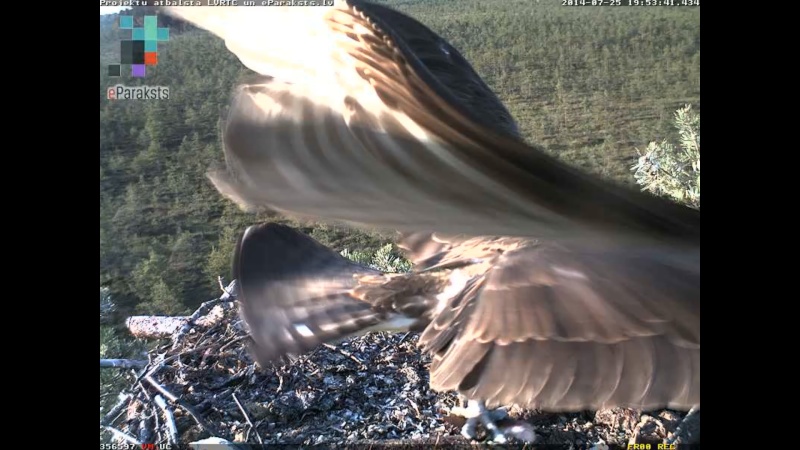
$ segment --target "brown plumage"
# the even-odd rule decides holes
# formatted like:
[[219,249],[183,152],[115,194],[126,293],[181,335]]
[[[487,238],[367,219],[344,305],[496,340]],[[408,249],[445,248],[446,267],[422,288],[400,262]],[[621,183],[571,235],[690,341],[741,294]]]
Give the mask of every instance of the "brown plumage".
[[173,8],[169,11],[216,33],[253,70],[273,78],[238,88],[224,132],[226,167],[210,174],[218,190],[247,209],[267,208],[297,215],[398,229],[416,269],[411,274],[381,274],[348,261],[295,230],[274,224],[251,227],[238,242],[233,269],[241,285],[240,301],[261,361],[311,349],[319,343],[376,327],[401,325],[422,330],[420,345],[434,355],[430,382],[435,389],[454,390],[492,405],[512,403],[552,410],[574,410],[616,406],[688,408],[699,404],[700,299],[699,290],[699,211],[604,181],[571,168],[521,140],[511,115],[455,48],[415,20],[384,7],[351,0],[326,8]]

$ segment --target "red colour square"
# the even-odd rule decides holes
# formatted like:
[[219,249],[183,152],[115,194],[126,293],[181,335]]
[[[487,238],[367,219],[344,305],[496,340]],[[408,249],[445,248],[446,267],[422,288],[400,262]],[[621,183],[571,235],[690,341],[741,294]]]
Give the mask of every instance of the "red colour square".
[[157,65],[158,57],[156,52],[145,52],[144,55],[144,59],[145,65],[150,66],[152,66]]

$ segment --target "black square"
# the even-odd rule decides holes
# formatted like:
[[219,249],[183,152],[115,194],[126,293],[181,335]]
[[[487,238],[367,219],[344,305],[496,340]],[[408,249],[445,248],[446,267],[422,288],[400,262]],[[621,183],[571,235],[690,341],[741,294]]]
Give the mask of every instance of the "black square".
[[132,40],[122,40],[120,46],[121,64],[131,65],[134,64],[145,64],[144,55],[145,54],[144,41]]
[[120,77],[121,75],[121,65],[119,64],[112,64],[108,65],[108,76],[111,77]]

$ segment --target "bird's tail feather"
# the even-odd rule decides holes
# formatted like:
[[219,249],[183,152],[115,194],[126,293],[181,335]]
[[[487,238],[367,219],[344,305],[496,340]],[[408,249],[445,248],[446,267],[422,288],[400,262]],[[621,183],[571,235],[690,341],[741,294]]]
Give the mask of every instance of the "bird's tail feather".
[[239,299],[241,313],[248,326],[255,345],[253,349],[257,360],[262,363],[273,361],[287,354],[298,354],[311,350],[322,343],[335,341],[380,324],[385,318],[384,314],[373,309],[369,303],[359,299],[353,294],[360,278],[381,277],[381,273],[350,261],[299,231],[283,225],[268,223],[250,227],[239,237],[234,254],[233,273],[239,284]]

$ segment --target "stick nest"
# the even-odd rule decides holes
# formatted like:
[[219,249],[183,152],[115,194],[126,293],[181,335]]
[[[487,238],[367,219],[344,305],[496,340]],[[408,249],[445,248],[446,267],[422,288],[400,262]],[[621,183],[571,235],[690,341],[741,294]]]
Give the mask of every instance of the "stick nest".
[[[101,426],[113,433],[114,438],[145,442],[185,444],[213,436],[239,443],[340,446],[389,445],[393,447],[446,446],[470,447],[477,445],[459,435],[463,420],[448,416],[446,410],[459,403],[455,393],[436,393],[429,388],[429,358],[416,348],[417,334],[369,333],[266,367],[256,364],[248,351],[249,340],[245,326],[238,315],[235,301],[216,300],[203,305],[188,324],[167,343],[151,351],[147,366],[135,372],[135,380],[128,390],[120,394],[120,403],[101,420]],[[603,442],[613,448],[631,443],[661,443],[675,431],[685,413],[668,410],[645,412],[623,408],[568,414],[556,414],[522,410],[511,407],[510,416],[533,424],[538,436],[534,449],[541,444],[565,444],[564,448],[604,448]]]

